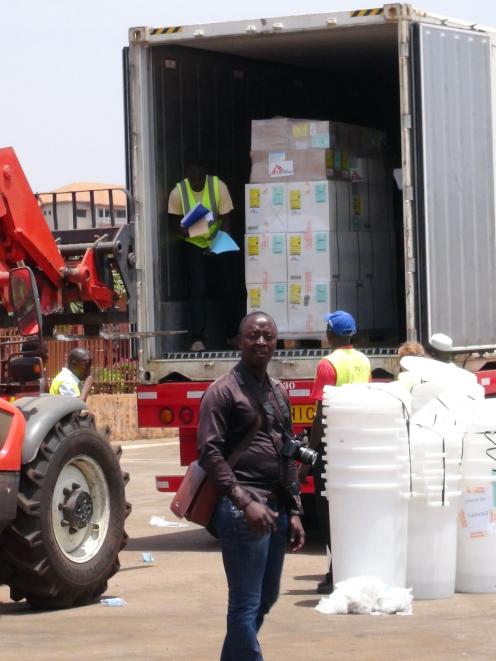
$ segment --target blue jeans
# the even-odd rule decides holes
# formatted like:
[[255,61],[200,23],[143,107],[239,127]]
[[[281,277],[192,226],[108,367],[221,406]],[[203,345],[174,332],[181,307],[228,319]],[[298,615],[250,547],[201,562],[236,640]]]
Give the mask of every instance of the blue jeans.
[[221,661],[263,661],[261,649],[257,639],[257,633],[262,625],[265,616],[278,598],[282,570],[287,539],[288,519],[284,510],[279,508],[278,526],[275,532],[257,536],[251,531],[243,512],[236,508],[228,498],[222,498],[214,513],[213,522],[221,539],[223,561],[228,584],[228,598],[227,631],[221,655]]

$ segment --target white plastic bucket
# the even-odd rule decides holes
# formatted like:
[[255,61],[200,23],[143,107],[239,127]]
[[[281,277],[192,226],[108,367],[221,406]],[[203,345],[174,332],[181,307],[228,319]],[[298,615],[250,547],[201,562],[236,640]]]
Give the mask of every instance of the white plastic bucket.
[[467,430],[464,436],[464,454],[462,464],[462,493],[458,523],[458,552],[456,582],[456,590],[460,592],[475,593],[496,593],[496,459],[496,399],[480,401],[475,404],[471,424],[467,426]]
[[391,489],[368,489],[363,486],[357,489],[328,487],[330,502],[330,515],[333,573],[334,583],[358,576],[370,575],[380,577],[386,584],[397,587],[404,587],[406,578],[407,527],[408,515],[408,501],[399,495],[398,485],[393,484]]
[[453,498],[449,507],[433,507],[428,505],[424,498],[415,498],[410,501],[409,511],[408,530],[407,574],[406,581],[407,587],[411,587],[415,599],[438,599],[452,597],[455,591],[458,499]]

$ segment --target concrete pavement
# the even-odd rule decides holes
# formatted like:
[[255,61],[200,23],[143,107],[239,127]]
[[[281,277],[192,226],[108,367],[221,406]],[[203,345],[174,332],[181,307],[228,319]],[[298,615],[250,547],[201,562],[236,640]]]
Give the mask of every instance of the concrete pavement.
[[[178,445],[174,439],[126,443],[122,466],[132,474],[127,496],[134,506],[127,528],[131,538],[121,557],[122,571],[110,581],[108,596],[120,596],[128,603],[120,608],[109,608],[99,604],[58,612],[36,612],[10,601],[6,587],[0,587],[0,607],[1,657],[4,661],[32,659],[39,661],[94,659],[196,659],[200,661],[218,659],[225,628],[226,587],[218,543],[203,530],[191,525],[186,528],[158,528],[148,525],[153,514],[175,522],[167,507],[172,497],[155,491],[154,475],[158,473],[172,473],[181,470],[177,463]],[[414,602],[413,616],[324,616],[313,610],[319,599],[313,590],[325,567],[325,558],[319,545],[310,543],[302,554],[287,556],[280,600],[266,620],[260,638],[266,661],[293,660],[411,660],[492,659],[496,657],[496,634],[495,629],[496,595],[458,595],[448,600]],[[151,564],[144,564],[142,552],[151,552],[156,560]]]

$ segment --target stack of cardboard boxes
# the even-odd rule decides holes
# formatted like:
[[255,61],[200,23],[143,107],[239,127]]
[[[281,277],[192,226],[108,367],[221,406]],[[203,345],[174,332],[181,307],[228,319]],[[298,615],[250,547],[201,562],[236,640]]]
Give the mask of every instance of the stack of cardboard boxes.
[[396,272],[390,177],[384,159],[385,136],[380,131],[333,122],[277,118],[252,121],[252,168],[250,181],[245,190],[245,266],[248,311],[262,309],[275,318],[281,337],[318,338],[323,337],[324,315],[334,309],[345,309],[355,316],[360,329],[388,329],[396,324]]

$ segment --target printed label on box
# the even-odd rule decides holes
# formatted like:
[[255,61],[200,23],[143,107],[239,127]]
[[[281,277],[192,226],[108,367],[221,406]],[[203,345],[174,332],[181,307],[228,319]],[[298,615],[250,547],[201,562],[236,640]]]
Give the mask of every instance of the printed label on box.
[[251,256],[258,256],[260,253],[259,237],[257,236],[249,236],[247,242],[248,255]]
[[334,157],[334,168],[337,170],[341,170],[341,151],[337,149],[335,149],[333,153]]
[[312,136],[311,140],[311,144],[313,148],[324,149],[328,149],[330,145],[329,137],[329,133],[323,133],[317,134]]
[[256,188],[250,188],[249,193],[249,204],[250,208],[259,208],[260,206],[260,189]]
[[291,284],[290,287],[290,303],[293,304],[297,305],[301,304],[301,299],[302,289],[301,285],[295,284]]
[[282,206],[284,203],[284,187],[282,186],[274,186],[272,189],[272,205],[275,206]]
[[274,285],[274,299],[276,303],[284,303],[285,301],[286,286],[284,284],[278,283]]
[[284,244],[283,235],[273,235],[272,240],[272,253],[275,254],[282,254],[284,251]]
[[328,249],[328,233],[316,233],[315,236],[315,247],[317,252],[326,252]]
[[261,306],[261,289],[259,288],[250,288],[249,291],[250,308],[260,308]]
[[284,152],[279,151],[275,152],[269,152],[268,157],[269,163],[271,163],[275,161],[282,161],[286,160],[286,153]]
[[309,126],[308,122],[304,122],[306,123],[294,124],[292,128],[292,133],[294,138],[304,138],[309,136]]
[[301,208],[301,192],[299,189],[295,189],[290,191],[290,209],[293,210],[300,210]]
[[341,169],[346,171],[349,170],[349,156],[348,152],[344,151],[343,150],[341,157]]
[[301,236],[299,235],[292,235],[294,236],[290,236],[290,255],[292,256],[301,255],[302,253],[302,247]]
[[327,185],[323,183],[319,183],[315,185],[315,202],[318,203],[326,203],[327,201]]
[[316,284],[315,291],[316,302],[319,303],[326,303],[327,301],[327,289],[328,291],[327,285],[323,284]]
[[294,162],[292,161],[280,160],[282,161],[274,161],[269,163],[269,176],[272,177],[294,176]]
[[362,206],[361,195],[359,194],[354,194],[353,197],[353,214],[356,215],[361,215],[362,211]]

